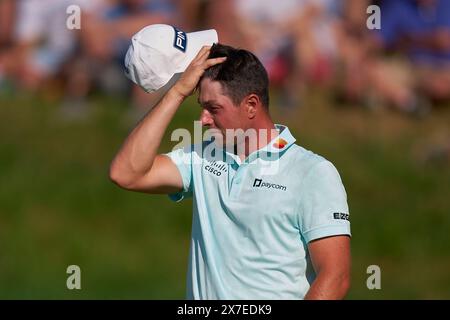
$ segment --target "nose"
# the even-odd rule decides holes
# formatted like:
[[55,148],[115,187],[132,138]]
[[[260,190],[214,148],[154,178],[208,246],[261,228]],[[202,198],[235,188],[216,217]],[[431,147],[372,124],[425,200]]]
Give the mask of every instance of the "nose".
[[212,126],[214,122],[212,117],[209,111],[205,109],[203,109],[200,116],[200,119],[202,126],[209,127],[211,127]]

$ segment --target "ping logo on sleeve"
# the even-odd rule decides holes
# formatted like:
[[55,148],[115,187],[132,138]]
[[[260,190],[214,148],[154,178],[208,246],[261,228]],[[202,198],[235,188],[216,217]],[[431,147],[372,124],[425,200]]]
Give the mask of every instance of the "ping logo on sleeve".
[[349,214],[343,213],[336,213],[338,212],[334,213],[333,214],[334,219],[339,220],[345,220],[349,221]]
[[187,38],[186,33],[174,27],[175,33],[175,37],[173,46],[177,49],[183,52],[187,51],[186,50],[187,42]]

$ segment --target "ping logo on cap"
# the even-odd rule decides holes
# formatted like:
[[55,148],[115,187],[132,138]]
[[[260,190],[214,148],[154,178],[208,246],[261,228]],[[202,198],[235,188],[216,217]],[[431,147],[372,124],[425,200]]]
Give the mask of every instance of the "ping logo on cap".
[[175,33],[175,37],[173,46],[177,49],[183,52],[187,51],[186,50],[187,42],[187,38],[186,33],[174,27]]

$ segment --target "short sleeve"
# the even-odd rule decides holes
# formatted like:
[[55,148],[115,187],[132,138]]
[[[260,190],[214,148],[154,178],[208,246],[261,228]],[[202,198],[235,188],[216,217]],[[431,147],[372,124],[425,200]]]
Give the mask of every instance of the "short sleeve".
[[336,169],[332,163],[328,161],[323,161],[313,166],[305,176],[302,184],[298,214],[300,232],[307,243],[313,240],[330,236],[341,235],[351,235],[350,231],[349,212],[346,192],[339,175]]
[[165,154],[167,156],[172,160],[177,167],[181,175],[183,184],[183,188],[179,193],[169,194],[169,198],[177,203],[186,197],[192,196],[192,148],[190,145],[189,147],[181,148]]

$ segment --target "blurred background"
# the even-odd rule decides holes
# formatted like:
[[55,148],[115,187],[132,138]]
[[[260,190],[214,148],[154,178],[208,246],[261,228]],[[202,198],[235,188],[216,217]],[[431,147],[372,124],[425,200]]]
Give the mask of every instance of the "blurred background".
[[[450,299],[450,0],[263,0],[0,0],[0,299],[184,299],[192,200],[176,205],[166,197],[132,193],[121,190],[108,180],[108,170],[110,162],[129,131],[160,97],[158,93],[149,95],[133,85],[123,74],[123,59],[132,35],[146,25],[158,23],[171,24],[187,32],[216,28],[221,43],[252,50],[263,62],[269,73],[271,84],[271,114],[275,121],[289,126],[299,144],[330,159],[339,170],[348,194],[353,235],[352,246],[353,261],[351,299]],[[170,131],[181,126],[191,130],[200,110],[194,96],[180,108],[161,147],[161,152],[168,152],[176,143],[170,141]],[[367,269],[371,264],[381,267],[381,291],[366,288]],[[66,268],[74,264],[81,267],[81,290],[68,290]],[[381,30],[369,30],[366,23],[370,15],[365,11],[372,3],[381,7]],[[81,10],[80,29],[69,30],[66,25],[74,13],[66,8],[76,4]]]

